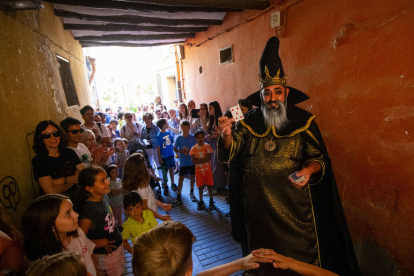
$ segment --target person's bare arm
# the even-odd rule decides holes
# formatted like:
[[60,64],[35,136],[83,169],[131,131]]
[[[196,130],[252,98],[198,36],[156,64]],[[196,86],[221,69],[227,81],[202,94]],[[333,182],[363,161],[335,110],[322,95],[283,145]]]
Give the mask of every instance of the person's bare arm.
[[51,176],[45,176],[37,179],[43,191],[47,194],[51,194],[56,193],[56,194],[65,192],[66,191],[76,183],[78,183],[78,176],[80,172],[86,166],[82,163],[81,163],[76,166],[77,170],[74,175],[66,177],[56,178],[58,179],[52,179]]
[[231,130],[232,124],[235,120],[234,118],[228,119],[228,117],[224,116],[223,116],[218,119],[218,121],[219,127],[222,133],[221,132],[222,145],[225,150],[229,150],[230,149],[233,138],[231,134]]
[[264,263],[271,263],[273,260],[269,257],[256,257],[251,254],[247,256],[226,264],[221,265],[213,268],[208,269],[196,275],[199,276],[225,276],[230,275],[238,271],[244,270],[245,271],[258,268],[260,266],[259,262]]
[[308,182],[312,174],[319,172],[321,170],[321,166],[319,162],[313,161],[306,163],[306,167],[296,173],[296,176],[300,177],[303,176],[306,178],[301,182],[294,182],[290,177],[289,179],[294,186],[298,188],[301,188],[305,186]]
[[191,155],[192,159],[193,164],[204,164],[210,161],[211,157],[211,153],[207,153],[206,156],[207,157],[201,158],[196,158],[193,154],[192,157]]
[[147,201],[148,200],[142,200],[143,202],[142,206],[142,210],[150,210],[153,214],[155,218],[165,221],[168,220],[172,220],[171,216],[167,215],[161,215],[154,211],[148,208]]
[[[106,238],[103,239],[99,239],[91,240],[94,244],[95,242],[95,248],[105,248],[107,252],[108,253],[112,253],[112,249],[116,249],[116,246],[114,245],[115,241],[116,240],[110,241]],[[84,232],[86,236],[92,223],[92,221],[88,219],[83,219],[79,221],[79,226]]]
[[159,164],[163,165],[164,164],[161,158],[160,151],[160,146],[157,145],[157,154],[158,156]]
[[124,238],[123,243],[123,245],[126,250],[131,254],[132,254],[132,248],[127,239],[126,241]]
[[110,193],[112,197],[113,196],[116,196],[122,193],[123,193],[123,188],[122,188],[115,190],[111,189]]
[[[0,264],[0,269],[11,269],[17,272],[19,272],[23,264],[24,254],[23,248],[19,244],[18,242],[11,239],[8,235],[1,231],[0,232],[0,257],[1,255]],[[0,273],[1,276],[5,274]]]
[[268,257],[272,258],[273,262],[273,266],[276,268],[285,269],[283,270],[289,269],[299,273],[305,276],[338,276],[337,274],[321,268],[305,263],[296,260],[279,254],[270,249],[260,249],[252,251],[253,256],[258,257]]

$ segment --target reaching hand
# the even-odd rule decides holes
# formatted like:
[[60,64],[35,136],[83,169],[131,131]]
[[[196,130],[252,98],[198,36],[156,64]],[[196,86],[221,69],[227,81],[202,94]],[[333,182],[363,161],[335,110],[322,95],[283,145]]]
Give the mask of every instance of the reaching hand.
[[173,210],[172,209],[172,208],[171,204],[163,204],[162,207],[163,210],[168,212],[169,211]]
[[[246,271],[257,268],[260,266],[259,263],[272,263],[273,261],[273,259],[268,255],[257,253],[259,254],[255,255],[251,254],[241,259],[240,259],[242,267],[243,270]],[[265,250],[263,249],[259,249],[259,251],[261,250]]]
[[112,253],[112,249],[116,249],[117,247],[114,245],[115,241],[116,240],[110,241],[108,239],[104,239],[106,240],[105,243],[104,247],[106,250],[107,254]]
[[173,220],[170,215],[161,215],[160,218],[162,221]]
[[286,257],[277,253],[270,249],[257,249],[259,250],[254,250],[252,251],[252,255],[258,258],[262,258],[271,259],[275,268],[280,268],[285,270],[289,268],[289,258]]
[[218,119],[218,125],[220,129],[220,130],[222,134],[227,136],[231,134],[231,130],[232,124],[235,120],[234,118],[228,119],[228,117],[227,116],[223,116],[219,118]]

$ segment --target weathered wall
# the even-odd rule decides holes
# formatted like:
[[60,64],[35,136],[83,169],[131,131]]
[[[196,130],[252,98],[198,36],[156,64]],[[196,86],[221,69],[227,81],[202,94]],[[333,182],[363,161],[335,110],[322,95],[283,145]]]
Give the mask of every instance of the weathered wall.
[[[289,84],[307,93],[311,98],[300,106],[315,114],[332,159],[348,222],[364,275],[414,275],[414,223],[412,216],[414,209],[413,193],[414,187],[411,182],[414,177],[414,43],[414,2],[407,0],[384,1],[363,1],[349,0],[327,1],[308,0],[304,1],[282,1],[280,9],[287,9],[286,35],[281,40],[280,53]],[[242,98],[259,89],[258,76],[260,56],[267,40],[276,33],[270,27],[270,15],[275,9],[252,21],[242,25],[197,47],[186,47],[184,64],[185,90],[188,98],[194,98],[197,103],[218,100],[224,108],[237,104],[237,99]],[[198,43],[257,13],[257,11],[246,11],[241,14],[228,14],[222,26],[210,27],[207,32],[197,34],[195,39],[186,40],[190,43]],[[233,45],[235,63],[219,67],[218,49]],[[199,66],[203,66],[203,73],[199,74]]]
[[[81,107],[90,102],[82,49],[78,42],[74,40],[72,33],[63,29],[63,23],[61,19],[54,16],[52,4],[44,2],[45,7],[40,11],[23,11],[10,13],[0,12],[0,115],[2,119],[3,129],[0,140],[0,180],[9,176],[14,178],[20,192],[13,196],[3,192],[3,187],[10,183],[11,178],[6,179],[0,183],[0,209],[18,225],[20,225],[21,214],[27,206],[35,197],[34,187],[38,195],[38,186],[36,181],[33,185],[31,173],[32,169],[30,160],[35,155],[31,148],[35,127],[42,120],[50,119],[58,123],[67,116],[80,117],[79,107],[67,107],[65,96],[62,86],[56,59],[57,54],[69,60]],[[9,202],[19,201],[16,205]],[[5,208],[12,205],[14,208]]]

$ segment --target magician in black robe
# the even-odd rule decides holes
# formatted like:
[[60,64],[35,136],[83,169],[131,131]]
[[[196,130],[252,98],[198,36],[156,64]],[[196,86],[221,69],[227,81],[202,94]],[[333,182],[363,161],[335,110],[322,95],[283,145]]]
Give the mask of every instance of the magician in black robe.
[[[227,162],[239,154],[243,157],[243,184],[235,186],[243,188],[242,199],[238,198],[238,202],[244,202],[244,208],[249,251],[261,248],[269,248],[282,255],[329,270],[343,276],[352,275],[361,275],[342,207],[329,156],[318,128],[314,120],[316,116],[294,105],[309,98],[300,91],[291,88],[287,102],[287,111],[288,125],[281,130],[265,126],[263,114],[259,107],[249,111],[232,132],[233,139],[230,150],[224,150],[221,144],[221,138],[218,142],[218,157],[221,162]],[[321,170],[312,176],[308,183],[301,189],[294,187],[288,179],[289,174],[300,170],[310,161],[318,162],[321,166]],[[300,275],[295,272],[276,269],[270,264],[260,264],[259,269],[248,271],[245,275]],[[275,142],[276,146],[272,151],[265,150],[265,144],[270,141]]]

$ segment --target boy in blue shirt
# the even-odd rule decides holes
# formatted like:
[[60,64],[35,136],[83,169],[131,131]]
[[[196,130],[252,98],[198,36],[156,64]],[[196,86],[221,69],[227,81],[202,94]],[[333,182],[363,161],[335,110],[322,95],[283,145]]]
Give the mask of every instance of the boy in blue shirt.
[[180,125],[182,132],[182,136],[177,136],[174,146],[174,151],[179,154],[180,162],[179,182],[178,187],[177,198],[172,204],[173,207],[182,204],[181,193],[183,185],[184,176],[189,173],[190,175],[191,184],[190,197],[193,202],[197,202],[197,200],[193,193],[194,189],[195,179],[195,166],[192,162],[191,157],[189,154],[191,148],[197,143],[193,135],[189,134],[190,127],[190,123],[186,120],[182,120]]
[[168,180],[166,170],[168,170],[170,174],[171,182],[171,188],[173,191],[177,191],[177,186],[174,182],[174,172],[175,166],[173,146],[172,144],[173,138],[170,132],[166,132],[169,127],[166,118],[162,118],[157,121],[157,125],[161,131],[157,135],[157,151],[159,162],[161,166],[160,168],[163,172],[164,185],[167,187]]

